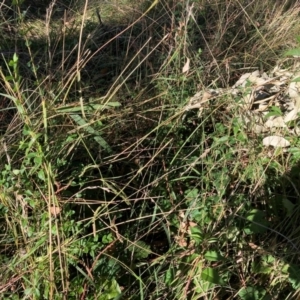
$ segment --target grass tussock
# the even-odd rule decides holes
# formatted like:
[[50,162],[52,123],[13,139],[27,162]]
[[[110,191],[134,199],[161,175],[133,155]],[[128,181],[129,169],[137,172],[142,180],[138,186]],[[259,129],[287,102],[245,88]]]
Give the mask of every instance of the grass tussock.
[[[297,34],[300,28],[299,15],[300,6],[292,1],[147,1],[138,4],[127,0],[118,2],[76,1],[23,1],[0,3],[0,56],[0,222],[1,232],[0,255],[0,291],[4,299],[276,299],[297,299],[300,284],[298,255],[300,246],[299,235],[299,140],[292,130],[297,131],[298,119],[292,120],[291,129],[281,128],[275,132],[290,141],[289,149],[265,147],[262,142],[264,136],[242,122],[240,102],[252,86],[248,84],[236,97],[226,92],[205,103],[201,110],[185,108],[190,98],[200,91],[231,87],[242,74],[256,70],[269,72],[277,65],[283,66],[291,72],[297,72],[297,58],[282,59],[286,50],[298,51]],[[272,113],[281,114],[274,107]]]

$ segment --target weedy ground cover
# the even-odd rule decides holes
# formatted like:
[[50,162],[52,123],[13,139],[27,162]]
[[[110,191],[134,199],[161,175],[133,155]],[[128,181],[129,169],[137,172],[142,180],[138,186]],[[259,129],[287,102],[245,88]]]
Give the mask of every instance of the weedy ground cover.
[[[268,72],[277,65],[291,72],[297,72],[299,20],[300,6],[292,1],[146,1],[142,3],[127,1],[113,2],[79,1],[27,1],[0,2],[1,61],[0,78],[0,167],[0,224],[1,228],[0,259],[0,291],[4,299],[260,299],[297,299],[300,284],[299,247],[299,158],[298,117],[290,121],[289,128],[275,128],[276,134],[288,140],[290,147],[265,147],[263,140],[270,132],[257,133],[252,125],[244,126],[240,105],[254,88],[250,80],[236,97],[226,92],[213,98],[197,109],[186,109],[191,97],[200,91],[230,88],[243,74],[257,70]],[[268,117],[281,114],[280,109],[271,103]]]

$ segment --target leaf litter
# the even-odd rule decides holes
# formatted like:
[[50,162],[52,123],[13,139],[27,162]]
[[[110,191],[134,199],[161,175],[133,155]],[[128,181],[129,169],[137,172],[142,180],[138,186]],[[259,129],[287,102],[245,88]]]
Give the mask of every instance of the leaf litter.
[[[231,88],[202,90],[198,92],[192,97],[188,101],[184,108],[185,112],[194,109],[198,109],[198,116],[201,116],[206,105],[212,100],[226,95],[232,97],[238,105],[241,113],[240,118],[241,124],[256,134],[273,134],[264,138],[263,143],[264,146],[282,147],[287,147],[291,144],[285,138],[274,134],[279,128],[288,130],[292,134],[298,134],[300,130],[294,123],[291,127],[291,122],[299,119],[300,107],[300,63],[298,63],[291,69],[280,69],[279,63],[269,74],[256,70],[250,73],[243,74]],[[233,105],[227,109],[235,109]]]

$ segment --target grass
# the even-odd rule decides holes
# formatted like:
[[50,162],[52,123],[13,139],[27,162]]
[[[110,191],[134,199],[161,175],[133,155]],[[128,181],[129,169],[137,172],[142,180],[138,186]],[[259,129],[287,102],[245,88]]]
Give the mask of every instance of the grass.
[[[298,256],[299,248],[299,139],[288,130],[281,132],[291,143],[289,150],[267,148],[262,145],[263,136],[244,126],[240,120],[241,111],[237,99],[230,95],[222,95],[207,103],[200,115],[196,109],[186,111],[187,102],[197,91],[212,88],[228,88],[244,73],[258,69],[268,72],[279,63],[293,71],[295,58],[283,59],[284,51],[297,48],[299,6],[283,1],[177,1],[144,2],[139,6],[129,1],[102,4],[79,1],[37,3],[39,10],[28,9],[26,1],[20,1],[12,7],[3,2],[1,11],[0,130],[0,217],[1,234],[0,255],[0,288],[2,299],[298,299],[300,282]],[[97,7],[103,23],[97,18]]]

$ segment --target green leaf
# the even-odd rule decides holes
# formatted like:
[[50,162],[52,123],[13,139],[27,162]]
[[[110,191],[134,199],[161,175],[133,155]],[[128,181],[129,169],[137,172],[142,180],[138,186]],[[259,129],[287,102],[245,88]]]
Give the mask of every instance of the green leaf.
[[288,278],[289,282],[291,283],[293,288],[296,290],[300,288],[300,269],[297,265],[293,264],[290,264],[288,268],[289,277]]
[[252,272],[255,274],[271,274],[272,270],[273,269],[267,266],[264,266],[260,264],[256,263],[253,263],[252,266]]
[[267,119],[272,116],[282,116],[282,112],[279,107],[272,106],[270,109],[270,111],[263,117],[266,119]]
[[170,286],[174,280],[175,277],[174,270],[171,266],[166,272],[165,275],[165,279],[164,281],[166,285]]
[[223,285],[224,283],[218,272],[218,270],[214,268],[207,268],[203,270],[201,274],[201,278],[205,281],[212,283],[217,284]]
[[34,157],[34,162],[36,167],[41,165],[43,160],[42,161],[42,157],[40,155],[36,154]]
[[77,114],[72,114],[71,117],[82,129],[83,130],[92,135],[95,141],[104,149],[110,153],[112,152],[112,151],[107,142],[100,136],[99,132],[98,132],[87,123],[81,116]]
[[106,106],[115,107],[120,107],[121,105],[121,103],[119,102],[110,102],[106,103]]
[[94,136],[94,140],[104,149],[108,152],[111,153],[112,151],[107,142],[100,136]]
[[194,240],[197,246],[198,245],[203,241],[203,235],[202,231],[199,226],[195,226],[190,228],[191,233],[190,235],[193,241]]
[[224,258],[221,254],[220,252],[213,250],[209,250],[211,251],[207,251],[204,255],[205,259],[209,261],[219,261],[224,259]]
[[38,178],[42,180],[43,181],[45,181],[45,175],[43,170],[41,168],[38,173]]
[[238,294],[241,299],[244,300],[258,300],[263,299],[266,294],[266,291],[263,289],[262,289],[255,287],[250,286],[241,289]]
[[107,235],[103,235],[102,239],[102,243],[107,244],[111,243],[111,241],[112,243],[114,239],[111,233]]
[[12,171],[14,175],[19,175],[20,174],[20,170],[16,169],[15,169]]
[[290,81],[293,82],[300,82],[300,77],[296,77],[298,78],[294,78],[293,80]]
[[14,53],[13,58],[14,63],[17,63],[18,61],[18,57],[16,53]]
[[151,252],[150,245],[147,245],[145,242],[141,241],[136,241],[134,245],[133,243],[130,247],[129,245],[129,249],[132,253],[134,258],[137,259],[143,259],[148,257]]
[[101,295],[97,295],[99,296],[95,299],[104,300],[112,300],[122,294],[121,289],[119,285],[115,279],[111,279],[113,280],[106,280],[102,285],[101,283],[102,287]]
[[272,262],[268,261],[268,257],[262,257],[262,260],[260,261],[253,261],[251,267],[252,272],[255,274],[271,274],[273,271],[273,266],[274,264]]
[[268,227],[269,223],[266,219],[265,213],[263,211],[256,209],[254,209],[250,211],[246,217],[246,219],[250,221],[246,228],[244,229],[245,233],[249,234],[256,233],[263,233],[267,231],[268,230],[267,225]]
[[287,216],[291,216],[293,213],[295,205],[292,202],[285,198],[283,198],[282,202],[287,212]]
[[220,144],[221,143],[222,144],[228,141],[229,137],[229,136],[226,135],[220,138],[214,138],[215,144]]
[[284,56],[300,56],[300,48],[297,48],[289,50],[284,53]]
[[32,288],[28,288],[24,290],[24,294],[27,296],[32,295],[32,294],[33,289]]
[[205,293],[210,290],[214,287],[214,284],[206,281],[205,282],[202,280],[198,280],[199,277],[197,277],[193,279],[193,282],[195,286],[195,289],[196,293],[201,294]]
[[199,194],[199,190],[196,188],[192,189],[188,189],[185,193],[186,195],[186,199],[189,200],[195,200],[197,198]]
[[[122,105],[118,102],[109,102],[105,104],[87,104],[83,105],[83,108],[86,113],[90,112],[88,113],[94,112],[98,110],[102,110],[120,106]],[[57,108],[57,111],[63,113],[80,113],[82,110],[82,106],[78,105],[77,106],[71,105],[69,106],[64,106]]]

